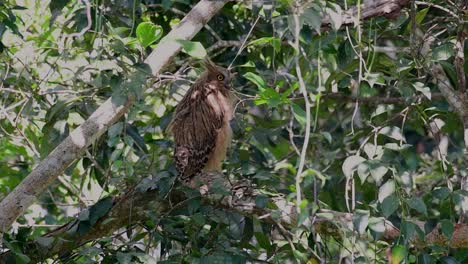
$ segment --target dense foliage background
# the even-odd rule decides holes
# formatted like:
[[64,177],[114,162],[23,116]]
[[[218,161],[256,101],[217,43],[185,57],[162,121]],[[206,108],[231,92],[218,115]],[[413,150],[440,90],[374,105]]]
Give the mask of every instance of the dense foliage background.
[[[233,122],[234,138],[224,168],[228,179],[247,182],[261,193],[254,199],[257,207],[271,209],[271,219],[279,219],[279,210],[270,202],[269,197],[281,197],[294,204],[301,193],[297,223],[285,227],[254,213],[247,215],[204,203],[198,192],[175,184],[174,188],[185,192],[188,199],[163,213],[156,206],[146,212],[147,221],[122,227],[119,231],[74,247],[48,260],[71,263],[150,263],[157,260],[166,263],[307,263],[389,263],[446,263],[466,263],[468,257],[467,244],[450,244],[450,239],[463,221],[463,212],[468,209],[467,197],[461,186],[462,178],[467,176],[462,122],[441,94],[431,71],[434,62],[442,66],[452,86],[460,90],[455,60],[455,44],[462,28],[463,14],[459,1],[409,1],[405,8],[392,16],[376,16],[355,24],[343,26],[342,11],[362,4],[360,0],[312,1],[263,1],[229,2],[196,36],[158,77],[151,76],[143,62],[161,38],[176,26],[197,1],[128,1],[124,0],[64,1],[7,0],[0,3],[0,199],[4,197],[74,129],[83,122],[110,96],[134,94],[137,101],[125,117],[119,120],[49,187],[3,238],[3,250],[13,252],[8,260],[26,264],[34,258],[26,245],[33,240],[46,247],[54,241],[42,235],[78,217],[83,235],[112,207],[107,197],[120,195],[141,183],[158,188],[163,198],[169,191],[176,175],[172,162],[172,140],[166,129],[175,105],[202,70],[200,60],[206,53],[215,63],[227,67],[232,62],[237,75],[232,85],[238,100]],[[427,236],[436,227],[447,239],[441,243],[427,243]],[[385,239],[385,219],[401,231],[395,239]],[[353,213],[348,225],[332,221],[337,212]],[[316,217],[332,219],[323,226],[315,225]],[[301,28],[298,44],[295,32],[298,21]],[[223,187],[217,186],[213,192],[223,194]],[[358,7],[355,22],[363,15]],[[234,59],[247,36],[244,48]]]

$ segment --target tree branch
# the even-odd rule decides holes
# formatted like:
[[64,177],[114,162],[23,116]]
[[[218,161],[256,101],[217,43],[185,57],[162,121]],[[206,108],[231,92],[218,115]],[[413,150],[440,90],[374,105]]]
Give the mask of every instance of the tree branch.
[[[379,96],[363,97],[358,97],[341,93],[327,93],[322,95],[322,99],[329,99],[342,100],[352,102],[357,100],[359,103],[368,104],[392,104],[405,105],[409,105],[420,100],[427,100],[426,96],[420,95],[409,97],[383,97]],[[436,101],[444,100],[446,98],[440,93],[433,93],[431,96],[431,100]]]
[[[172,191],[169,198],[175,206],[171,207],[165,195],[160,193],[155,189],[148,189],[152,184],[148,180],[129,190],[123,195],[112,198],[112,206],[106,214],[97,220],[95,224],[83,232],[82,225],[89,220],[80,221],[78,217],[72,221],[34,241],[29,242],[24,250],[31,259],[32,263],[39,262],[57,255],[64,256],[85,243],[109,235],[121,229],[150,220],[150,216],[146,212],[150,210],[157,210],[159,215],[166,215],[173,211],[173,208],[180,206],[186,199],[183,193],[178,191]],[[202,195],[202,204],[210,205],[237,213],[246,217],[261,217],[261,221],[272,224],[279,224],[286,228],[296,227],[298,217],[295,204],[287,201],[284,196],[269,197],[270,202],[278,208],[279,213],[275,213],[272,209],[258,207],[255,202],[258,192],[244,185],[240,188],[231,186],[226,182],[225,187],[234,189],[232,196],[228,196],[223,199],[219,199],[219,195],[214,194]],[[330,236],[340,240],[344,229],[353,233],[353,214],[334,211],[326,209],[322,209],[302,224],[308,227],[313,227],[320,236]],[[412,243],[421,248],[433,245],[448,246],[455,248],[468,247],[468,223],[455,225],[455,231],[450,239],[440,233],[440,227],[435,228],[422,240],[415,236]],[[400,231],[388,221],[382,218],[381,240],[392,241],[400,236]],[[220,175],[211,175],[203,175],[198,179],[211,185],[216,179],[220,179]],[[10,251],[0,254],[0,263],[4,263],[14,253]],[[417,225],[424,231],[424,222],[418,221],[412,221]],[[195,182],[190,182],[189,186],[196,186]]]
[[[390,19],[396,18],[400,13],[401,9],[406,6],[409,2],[409,0],[375,0],[371,1],[366,1],[366,3],[360,6],[361,12],[360,16],[362,20],[366,20],[373,17],[382,16],[386,17]],[[349,25],[354,24],[358,21],[356,19],[358,16],[358,7],[356,6],[344,12],[341,17],[342,23],[344,25]],[[325,17],[322,21],[322,27],[326,29],[331,25],[331,17]]]

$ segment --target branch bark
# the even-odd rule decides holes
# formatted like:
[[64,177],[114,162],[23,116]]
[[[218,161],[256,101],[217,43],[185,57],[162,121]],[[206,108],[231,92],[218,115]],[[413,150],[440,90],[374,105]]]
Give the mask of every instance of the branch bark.
[[[359,97],[345,94],[341,93],[326,93],[321,95],[324,100],[328,99],[332,99],[336,100],[353,102],[358,101],[360,103],[372,105],[373,104],[389,104],[406,105],[410,105],[421,100],[429,100],[425,96],[421,95],[414,96],[410,97],[385,97],[379,96],[363,97]],[[431,96],[431,101],[445,100],[445,97],[440,93],[433,93]]]
[[[81,125],[76,129],[43,160],[38,165],[21,183],[0,202],[0,237],[8,230],[14,222],[57,177],[75,160],[80,157],[86,148],[90,145],[109,128],[112,124],[126,113],[135,100],[132,96],[128,96],[124,101],[119,98],[112,97],[107,100]],[[176,54],[181,50],[181,45],[174,40],[191,40],[203,26],[223,7],[227,0],[220,0],[214,1],[206,0],[202,0],[192,9],[176,28],[163,38],[155,50],[149,55],[145,61],[150,67],[152,74],[157,75],[163,67],[167,65]]]
[[[156,210],[161,217],[172,212],[186,201],[184,194],[178,191],[171,192],[170,199],[174,206],[170,206],[165,195],[154,189],[142,186],[151,186],[151,183],[145,182],[129,190],[123,195],[112,198],[112,206],[107,214],[98,219],[96,223],[85,232],[79,227],[83,222],[78,218],[38,239],[29,242],[24,250],[31,259],[32,263],[40,262],[55,256],[65,256],[85,243],[108,235],[127,227],[150,220],[150,216],[146,212],[150,210]],[[296,227],[298,217],[295,204],[286,200],[284,196],[268,197],[279,209],[279,213],[273,213],[272,209],[258,207],[255,202],[258,192],[244,185],[242,189],[238,189],[230,196],[220,199],[214,195],[201,195],[202,203],[210,205],[237,213],[246,217],[261,217],[261,221],[272,224],[278,224],[288,229]],[[343,230],[353,233],[353,214],[321,209],[303,224],[307,227],[313,227],[315,231],[323,237],[329,236],[342,240]],[[448,238],[442,234],[439,227],[427,234],[424,240],[414,238],[414,244],[421,249],[432,245],[447,246],[454,248],[468,247],[468,223],[456,224],[452,238]],[[400,236],[400,231],[388,221],[382,218],[382,223],[384,227],[380,240],[392,241]],[[10,251],[0,254],[0,263],[6,262],[14,253]],[[209,185],[216,180],[212,175],[206,175],[201,179]],[[414,223],[424,230],[424,222],[414,220]],[[234,188],[226,183],[226,187]],[[195,186],[193,182],[188,185]]]
[[[458,115],[461,120],[463,125],[464,145],[464,161],[465,167],[468,167],[468,99],[464,92],[464,89],[459,90],[455,90],[451,85],[443,69],[440,65],[434,65],[432,68],[432,73],[438,84],[439,89],[449,104],[455,111]],[[461,180],[461,189],[467,191],[468,191],[468,177],[464,176]],[[462,214],[461,221],[468,216],[468,211],[464,208],[462,208]]]
[[[361,5],[361,19],[365,20],[373,17],[382,16],[392,19],[396,18],[400,13],[401,9],[405,7],[409,2],[409,0],[375,0],[373,1],[366,1],[366,3]],[[353,24],[358,23],[357,19],[358,15],[358,7],[353,7],[346,11],[342,14],[341,19],[343,25],[349,25]],[[322,21],[322,28],[328,28],[331,24],[331,18],[325,17]]]

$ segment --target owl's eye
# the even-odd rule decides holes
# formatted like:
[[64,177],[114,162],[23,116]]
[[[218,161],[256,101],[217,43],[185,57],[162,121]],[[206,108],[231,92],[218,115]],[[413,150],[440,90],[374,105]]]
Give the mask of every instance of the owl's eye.
[[222,74],[218,74],[217,77],[218,80],[220,81],[224,80],[224,76]]

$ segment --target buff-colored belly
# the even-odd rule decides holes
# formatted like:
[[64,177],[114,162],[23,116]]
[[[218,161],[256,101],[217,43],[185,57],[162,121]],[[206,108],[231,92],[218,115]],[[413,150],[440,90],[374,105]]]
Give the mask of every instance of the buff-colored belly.
[[216,140],[216,144],[214,149],[210,156],[206,165],[204,169],[205,172],[214,171],[218,171],[218,172],[222,171],[222,161],[226,158],[227,150],[230,144],[232,137],[232,131],[228,122],[227,124],[220,129],[217,136]]
[[232,107],[232,103],[233,103],[231,99],[223,96],[218,96],[216,99],[215,104],[212,100],[215,109],[219,111],[223,111],[224,115],[224,125],[219,129],[217,134],[215,147],[212,152],[210,156],[204,169],[207,172],[211,171],[215,171],[222,172],[222,161],[226,158],[227,150],[230,144],[232,137],[232,130],[229,123],[232,117],[233,111]]

